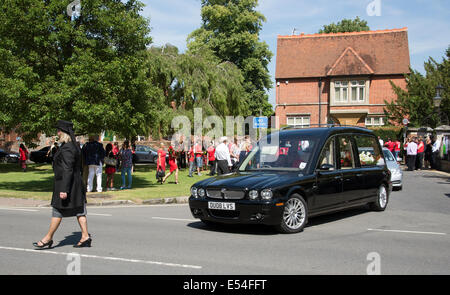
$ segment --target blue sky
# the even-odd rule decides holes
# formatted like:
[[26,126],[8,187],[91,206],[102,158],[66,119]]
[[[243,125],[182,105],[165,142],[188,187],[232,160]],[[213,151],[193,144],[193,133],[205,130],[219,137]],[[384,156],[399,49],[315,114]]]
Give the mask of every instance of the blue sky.
[[[353,18],[357,16],[367,21],[371,30],[378,30],[408,27],[408,34],[411,64],[412,68],[423,73],[423,64],[430,56],[440,62],[450,44],[450,1],[446,0],[312,0],[260,0],[257,9],[267,18],[259,38],[266,42],[274,55],[269,66],[270,73],[274,82],[276,55],[277,35],[291,35],[295,27],[298,34],[302,32],[306,34],[316,33],[326,24],[335,23],[345,18]],[[142,14],[150,19],[152,29],[153,45],[162,45],[169,43],[178,47],[182,53],[186,50],[186,38],[192,31],[201,26],[201,0],[141,0],[146,6]],[[274,88],[269,91],[269,103],[275,104],[275,93]],[[367,6],[375,8],[379,7],[379,17],[376,10],[367,11]]]

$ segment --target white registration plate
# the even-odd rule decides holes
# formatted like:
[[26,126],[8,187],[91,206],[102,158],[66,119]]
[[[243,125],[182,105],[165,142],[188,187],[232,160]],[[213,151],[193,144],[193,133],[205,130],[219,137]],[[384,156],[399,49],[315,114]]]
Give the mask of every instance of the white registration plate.
[[208,202],[208,209],[221,210],[227,210],[234,211],[235,209],[235,203],[217,202]]

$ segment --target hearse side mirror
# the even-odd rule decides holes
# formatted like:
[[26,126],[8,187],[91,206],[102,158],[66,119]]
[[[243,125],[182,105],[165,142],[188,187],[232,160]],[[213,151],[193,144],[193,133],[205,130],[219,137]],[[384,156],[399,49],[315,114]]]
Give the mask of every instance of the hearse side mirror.
[[334,169],[334,166],[330,164],[322,164],[319,169],[319,171],[329,171]]

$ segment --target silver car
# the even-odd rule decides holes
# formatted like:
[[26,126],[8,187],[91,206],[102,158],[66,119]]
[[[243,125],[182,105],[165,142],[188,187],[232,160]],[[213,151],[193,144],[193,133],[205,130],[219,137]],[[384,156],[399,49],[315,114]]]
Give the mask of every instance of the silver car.
[[402,184],[403,173],[400,166],[394,156],[390,151],[389,149],[385,148],[383,148],[383,152],[384,156],[387,166],[391,173],[391,179],[393,187],[393,189],[400,190],[402,189]]

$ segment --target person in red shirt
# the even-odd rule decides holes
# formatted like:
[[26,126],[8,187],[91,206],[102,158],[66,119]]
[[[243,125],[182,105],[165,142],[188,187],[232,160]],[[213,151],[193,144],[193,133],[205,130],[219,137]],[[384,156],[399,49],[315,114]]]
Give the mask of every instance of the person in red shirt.
[[189,170],[189,177],[193,177],[192,172],[193,174],[195,163],[195,157],[194,148],[191,144],[191,146],[188,152]]
[[397,159],[400,153],[401,148],[401,144],[399,140],[397,138],[396,141],[393,143],[395,144],[394,147],[394,155],[397,162]]
[[168,151],[169,157],[168,162],[170,170],[170,171],[164,178],[162,182],[164,183],[170,175],[172,175],[174,171],[175,173],[175,183],[178,184],[178,169],[177,160],[177,155],[173,147],[171,146],[170,145]]
[[[162,143],[160,144],[160,148],[157,152],[158,156],[157,161],[157,171],[162,171],[163,173],[161,174],[165,174],[166,167],[166,153],[164,149],[165,146],[164,143]],[[159,177],[158,180],[162,185],[163,182],[163,178],[165,177]]]
[[203,153],[202,146],[200,141],[197,141],[197,142],[194,147],[194,151],[196,159],[197,172],[198,176],[201,176],[200,170],[203,166],[203,157],[202,159]]
[[417,152],[415,169],[417,170],[421,170],[423,166],[423,162],[425,149],[425,145],[422,137],[419,137],[418,143],[418,147]]
[[210,176],[214,176],[215,174],[215,168],[216,164],[215,157],[215,149],[214,142],[211,142],[210,145],[207,150],[208,157],[208,161],[210,165]]
[[395,145],[394,142],[393,143],[390,137],[387,142],[386,142],[384,146],[388,148],[393,154],[394,152]]
[[20,166],[23,170],[23,172],[26,172],[27,164],[26,166],[26,161],[28,158],[28,151],[25,146],[24,144],[20,144],[19,151],[20,154],[19,161]]

